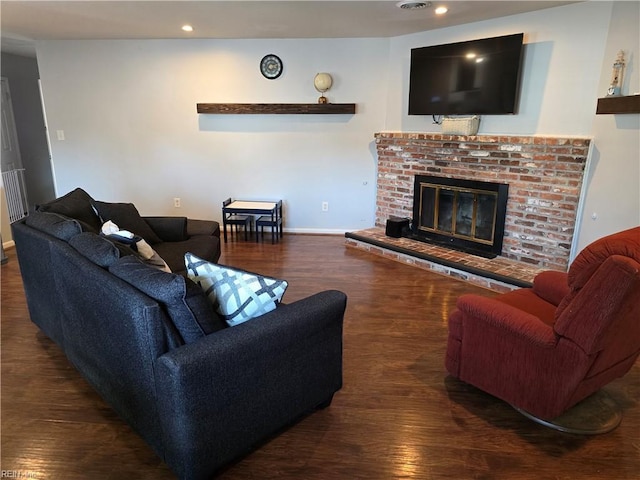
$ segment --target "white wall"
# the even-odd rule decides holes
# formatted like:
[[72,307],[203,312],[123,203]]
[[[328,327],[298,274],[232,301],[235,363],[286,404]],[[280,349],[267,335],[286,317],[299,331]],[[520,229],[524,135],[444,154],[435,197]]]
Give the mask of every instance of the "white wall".
[[[106,201],[132,201],[144,215],[180,214],[196,218],[220,219],[221,202],[226,198],[261,199],[283,198],[285,204],[287,229],[338,232],[372,226],[375,197],[375,157],[372,134],[383,127],[387,80],[384,66],[388,57],[388,39],[350,39],[342,40],[295,40],[61,41],[40,43],[37,49],[59,195],[81,185],[95,198]],[[332,103],[357,103],[356,115],[197,115],[195,106],[198,102],[315,103],[320,94],[313,88],[313,78],[318,71],[331,72],[335,84],[326,95]],[[267,53],[276,53],[284,62],[284,73],[277,80],[266,80],[259,72],[259,60]],[[182,209],[173,208],[173,197],[181,197]],[[329,212],[321,212],[321,202],[329,201]],[[64,130],[65,141],[57,140],[57,130]]]
[[[133,201],[143,214],[173,214],[219,219],[221,201],[227,197],[285,199],[287,227],[291,230],[337,232],[368,227],[374,224],[376,163],[373,134],[380,130],[439,131],[429,117],[409,117],[406,113],[410,48],[524,31],[526,46],[520,112],[516,115],[483,117],[479,133],[594,136],[594,165],[589,174],[585,215],[598,211],[599,221],[583,221],[578,244],[638,222],[638,171],[638,115],[595,117],[596,98],[603,95],[617,48],[631,49],[635,64],[638,53],[637,25],[630,9],[637,8],[637,2],[585,2],[546,10],[389,39],[98,41],[41,42],[37,49],[47,113],[59,195],[80,185],[101,201]],[[357,113],[352,116],[256,115],[196,115],[196,102],[316,102],[312,81],[318,70],[331,72],[336,82],[327,95],[332,103],[357,103]],[[283,76],[272,82],[261,77],[257,63],[267,53],[277,53],[285,64]],[[174,210],[172,198],[181,196],[183,208]],[[66,141],[56,141],[55,130],[65,130]],[[321,213],[321,201],[330,202],[330,212]],[[620,183],[631,186],[626,195],[617,188]],[[615,207],[607,204],[617,194]]]
[[433,124],[432,116],[407,116],[410,52],[411,48],[519,33],[523,32],[525,45],[519,109],[517,115],[486,115],[481,118],[479,134],[558,135],[589,135],[595,107],[603,53],[608,31],[611,2],[590,2],[555,8],[400,37],[392,38],[390,57],[390,84],[386,130],[440,132],[442,127]]
[[[587,175],[583,215],[579,226],[578,250],[604,235],[640,225],[640,114],[621,114],[617,115],[593,115],[592,134],[594,138],[594,149],[591,161],[591,167]],[[611,79],[612,66],[620,49],[624,50],[627,64],[624,74],[622,91],[624,95],[640,94],[640,2],[616,2],[612,13],[598,85],[598,97],[604,97]]]
[[411,48],[521,32],[525,33],[525,48],[520,106],[518,115],[482,116],[479,134],[511,134],[587,136],[593,138],[593,152],[589,159],[583,202],[579,215],[572,257],[589,243],[603,236],[640,224],[640,115],[595,115],[597,98],[605,96],[611,75],[611,67],[620,48],[626,51],[627,59],[623,93],[628,95],[640,92],[638,60],[640,56],[640,2],[586,2],[488,21],[394,38],[390,46],[390,83],[385,130],[391,131],[439,132],[441,127],[433,124],[431,116],[407,116],[409,64]]

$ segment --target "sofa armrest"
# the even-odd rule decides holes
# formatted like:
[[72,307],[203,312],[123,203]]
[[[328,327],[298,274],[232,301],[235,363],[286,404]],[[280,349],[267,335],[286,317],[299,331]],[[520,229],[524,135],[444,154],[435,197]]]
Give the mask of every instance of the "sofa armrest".
[[209,478],[216,469],[250,450],[255,444],[331,398],[342,385],[342,327],[347,297],[339,291],[326,291],[287,305],[282,305],[273,311],[237,326],[222,330],[165,354],[156,361],[155,373],[159,415],[164,433],[165,460],[180,478]]
[[[542,347],[552,347],[556,345],[557,341],[553,328],[543,322],[537,317],[510,305],[494,299],[471,294],[460,296],[457,302],[457,308],[467,316],[466,322],[474,323],[474,329],[481,329],[490,326],[501,329],[507,334],[513,335]],[[466,323],[462,328],[465,333],[468,328]]]
[[565,296],[569,294],[570,290],[567,279],[567,273],[556,271],[544,271],[535,276],[533,283],[533,291],[538,296],[557,307]]
[[188,236],[199,235],[204,235],[215,236],[220,237],[220,230],[219,223],[215,221],[205,220],[187,219],[187,232]]
[[158,216],[154,217],[148,216],[142,217],[162,241],[168,242],[183,241],[188,239],[187,230],[187,217]]

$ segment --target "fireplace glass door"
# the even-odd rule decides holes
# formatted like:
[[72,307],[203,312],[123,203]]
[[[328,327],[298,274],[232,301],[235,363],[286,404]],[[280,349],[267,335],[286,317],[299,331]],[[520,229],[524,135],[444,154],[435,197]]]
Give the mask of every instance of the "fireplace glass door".
[[486,243],[492,243],[494,238],[494,231],[493,226],[496,220],[497,204],[497,192],[488,192],[480,190],[471,190],[452,187],[446,187],[430,184],[421,184],[420,194],[421,198],[420,205],[421,210],[420,215],[421,221],[418,228]]
[[508,189],[508,185],[504,184],[425,176],[416,176],[414,193],[414,213],[413,234],[421,239],[442,243],[469,251],[479,250],[499,254],[501,250]]

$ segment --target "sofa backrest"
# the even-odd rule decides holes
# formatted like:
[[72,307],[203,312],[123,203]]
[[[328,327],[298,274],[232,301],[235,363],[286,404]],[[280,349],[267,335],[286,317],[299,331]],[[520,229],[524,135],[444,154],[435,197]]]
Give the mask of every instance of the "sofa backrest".
[[74,220],[66,219],[67,225],[37,217],[48,217],[53,214],[36,212],[29,222],[41,228],[51,228],[57,237],[29,225],[26,219],[13,225],[14,239],[31,319],[62,348],[66,356],[101,395],[120,415],[140,432],[159,453],[163,447],[158,442],[162,438],[155,408],[155,384],[153,364],[163,354],[182,345],[183,341],[166,310],[160,303],[109,272],[105,265],[118,260],[117,248],[110,253],[107,248],[98,254],[85,256],[72,245],[84,245],[84,241],[91,236],[103,241],[108,248],[108,241],[88,232],[78,232],[65,241],[72,230]]
[[52,267],[51,248],[72,249],[65,241],[53,237],[41,231],[26,225],[24,220],[12,223],[12,232],[21,272],[30,318],[46,335],[64,349],[64,336],[62,330],[62,300],[55,289],[54,271]]
[[55,291],[63,300],[61,316],[65,355],[110,405],[157,449],[163,448],[160,443],[161,433],[157,418],[156,403],[156,393],[153,363],[164,353],[179,346],[180,340],[168,316],[160,304],[71,249],[54,247],[51,252],[52,266],[55,279]]

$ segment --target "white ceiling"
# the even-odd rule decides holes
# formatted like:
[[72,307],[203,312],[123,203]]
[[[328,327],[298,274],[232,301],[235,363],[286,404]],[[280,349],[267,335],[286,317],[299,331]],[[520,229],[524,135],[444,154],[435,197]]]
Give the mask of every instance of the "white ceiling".
[[[33,40],[92,39],[172,39],[195,38],[318,38],[391,37],[543,9],[576,2],[572,1],[482,1],[434,0],[432,7],[416,10],[399,9],[397,1],[372,1],[362,0],[340,1],[291,0],[283,1],[262,0],[206,1],[160,1],[152,0],[132,1],[122,0],[100,1],[55,1],[1,0],[0,7],[2,50],[23,55],[34,55]],[[450,10],[440,17],[434,13],[434,7],[444,5]],[[195,30],[190,33],[183,32],[180,27],[188,22]]]

